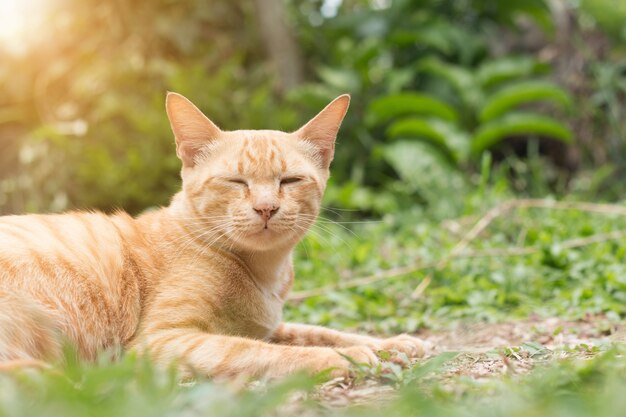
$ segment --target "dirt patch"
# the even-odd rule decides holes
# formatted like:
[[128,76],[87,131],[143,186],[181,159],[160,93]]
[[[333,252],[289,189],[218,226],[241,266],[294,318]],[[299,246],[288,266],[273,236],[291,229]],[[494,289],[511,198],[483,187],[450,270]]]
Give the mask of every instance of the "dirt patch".
[[592,357],[605,347],[615,343],[626,343],[626,326],[621,323],[610,322],[605,316],[587,316],[584,320],[570,321],[553,318],[542,319],[536,318],[525,320],[494,324],[460,324],[451,331],[420,335],[433,346],[431,356],[448,351],[456,351],[461,353],[447,372],[447,376],[465,376],[477,380],[505,374],[523,374],[537,366],[560,358],[571,357]]
[[493,324],[479,323],[466,323],[458,324],[453,330],[435,333],[425,332],[419,335],[434,346],[432,354],[448,351],[471,352],[487,352],[495,349],[516,346],[531,342],[540,344],[551,350],[564,350],[573,349],[584,344],[589,346],[614,342],[626,341],[626,326],[609,321],[605,316],[589,316],[582,320],[576,321],[567,321],[556,318],[549,318],[545,319],[533,318],[526,320]]
[[[418,335],[433,347],[425,360],[444,352],[459,352],[458,356],[445,366],[445,371],[435,377],[451,389],[455,389],[452,381],[459,376],[467,377],[477,381],[502,375],[524,374],[537,366],[566,357],[591,357],[613,343],[626,343],[626,326],[609,321],[605,316],[589,316],[582,320],[570,321],[553,318],[542,319],[538,318],[494,324],[480,323],[463,323],[448,331],[440,332],[423,332]],[[339,378],[320,386],[316,396],[325,407],[342,407],[358,404],[383,404],[388,400],[394,398],[395,388],[379,380],[366,380],[357,384],[347,379]]]

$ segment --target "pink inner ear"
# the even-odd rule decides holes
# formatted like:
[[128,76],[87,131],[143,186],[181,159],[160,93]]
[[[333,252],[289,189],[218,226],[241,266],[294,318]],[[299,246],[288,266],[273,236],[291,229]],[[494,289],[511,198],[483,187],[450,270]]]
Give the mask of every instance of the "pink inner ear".
[[195,159],[198,155],[202,147],[202,144],[196,144],[189,142],[177,142],[177,148],[176,146],[177,155],[182,162],[184,167],[193,167],[195,164]]

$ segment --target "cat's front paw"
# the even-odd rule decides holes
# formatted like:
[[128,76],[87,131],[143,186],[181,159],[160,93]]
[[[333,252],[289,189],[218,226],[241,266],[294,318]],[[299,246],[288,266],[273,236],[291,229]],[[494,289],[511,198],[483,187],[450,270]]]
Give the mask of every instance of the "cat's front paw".
[[383,339],[379,339],[375,342],[369,345],[374,351],[398,351],[404,353],[410,358],[419,358],[425,355],[427,347],[424,341],[418,338],[405,334],[394,336],[394,337]]
[[379,364],[379,359],[376,353],[368,346],[362,345],[336,349],[325,348],[322,356],[317,359],[313,367],[314,371],[319,372],[330,369],[333,377],[345,376],[349,375],[354,363],[358,364],[375,365]]
[[337,349],[337,352],[344,356],[348,358],[352,361],[358,364],[376,365],[380,362],[378,356],[369,346],[352,346],[349,347]]

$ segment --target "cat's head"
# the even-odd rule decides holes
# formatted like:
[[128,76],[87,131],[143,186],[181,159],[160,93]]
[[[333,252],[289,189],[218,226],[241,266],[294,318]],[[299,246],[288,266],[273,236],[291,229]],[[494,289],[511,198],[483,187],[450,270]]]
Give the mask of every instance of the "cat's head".
[[182,173],[185,216],[193,220],[189,223],[207,244],[218,242],[249,250],[265,250],[296,243],[314,222],[319,211],[323,194],[329,174],[329,166],[333,158],[336,135],[348,108],[350,99],[348,95],[339,96],[301,128],[291,133],[269,130],[248,130],[222,131],[187,99],[179,94],[169,93],[166,102],[167,114],[176,139],[176,151],[183,164]]

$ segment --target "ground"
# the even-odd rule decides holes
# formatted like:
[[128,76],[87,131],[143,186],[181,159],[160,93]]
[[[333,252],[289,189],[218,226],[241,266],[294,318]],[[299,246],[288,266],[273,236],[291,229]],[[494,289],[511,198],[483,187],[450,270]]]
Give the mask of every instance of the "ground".
[[626,210],[625,206],[539,200],[505,200],[482,196],[467,204],[458,216],[448,220],[423,211],[405,212],[354,225],[348,215],[326,214],[296,252],[295,262],[297,279],[295,291],[285,310],[285,319],[381,336],[407,333],[418,335],[433,347],[426,358],[398,365],[386,356],[378,368],[356,364],[353,377],[330,380],[327,374],[313,378],[301,375],[281,381],[238,380],[223,384],[201,379],[181,384],[171,372],[160,371],[144,360],[127,355],[113,362],[105,354],[97,364],[66,363],[47,370],[25,370],[0,374],[0,417],[45,416],[270,416],[427,416],[431,417],[502,416],[622,416],[626,405],[626,323]]
[[[447,381],[448,388],[454,388],[454,379],[458,377],[466,377],[476,381],[507,375],[517,375],[524,374],[555,359],[572,358],[589,359],[601,353],[600,347],[626,343],[626,325],[610,323],[604,316],[589,316],[584,319],[576,321],[562,320],[555,317],[543,319],[537,318],[492,324],[485,323],[461,324],[449,331],[431,332],[424,332],[417,335],[432,347],[427,356],[422,360],[413,362],[413,367],[442,353],[453,352],[457,354],[447,362],[445,370],[436,377],[443,381]],[[350,379],[337,378],[322,385],[318,394],[321,401],[330,407],[344,407],[350,405],[377,402],[393,398],[395,392],[394,387],[373,379],[355,386]]]

